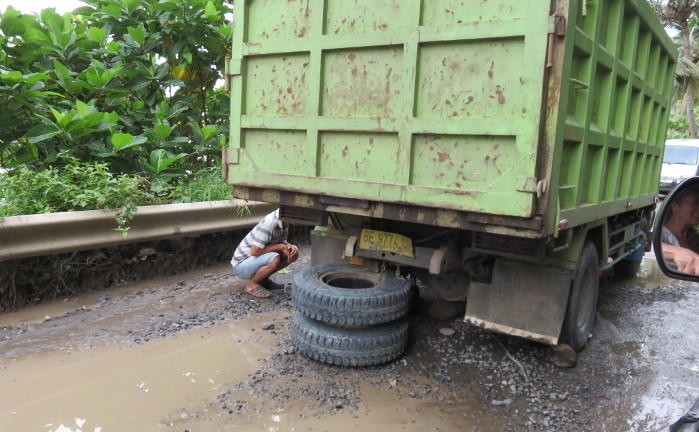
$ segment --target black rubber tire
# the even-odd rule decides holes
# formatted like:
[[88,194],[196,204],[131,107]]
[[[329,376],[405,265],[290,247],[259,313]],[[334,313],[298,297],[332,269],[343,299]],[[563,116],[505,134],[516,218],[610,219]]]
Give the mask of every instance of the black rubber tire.
[[[296,309],[308,317],[319,322],[332,325],[348,327],[358,327],[375,325],[394,321],[406,315],[411,302],[410,280],[401,280],[389,273],[370,273],[360,267],[346,264],[330,264],[309,268],[295,275],[292,293],[292,300]],[[373,286],[365,288],[344,288],[330,285],[325,282],[328,278],[338,280],[343,276],[348,280],[354,277],[358,280],[370,281]]]
[[398,321],[366,328],[354,329],[331,327],[305,317],[297,310],[293,318],[291,329],[292,341],[302,354],[314,360],[333,365],[342,366],[367,366],[383,364],[394,360],[403,354],[407,348],[409,327],[407,318],[402,318]]
[[582,350],[590,338],[595,321],[599,289],[599,281],[598,270],[599,266],[597,250],[592,243],[587,243],[584,248],[577,266],[569,297],[568,304],[561,332],[561,342],[569,345],[578,352]]

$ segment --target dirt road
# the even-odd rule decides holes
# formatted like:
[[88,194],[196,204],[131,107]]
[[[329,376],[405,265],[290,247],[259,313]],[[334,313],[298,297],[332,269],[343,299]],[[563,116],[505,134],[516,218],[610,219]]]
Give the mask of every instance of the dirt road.
[[[601,291],[595,337],[573,369],[558,369],[544,361],[546,350],[542,345],[466,326],[458,319],[440,322],[418,315],[408,353],[396,362],[382,367],[349,369],[324,365],[303,358],[290,343],[288,325],[292,308],[288,290],[278,291],[271,300],[254,300],[241,294],[242,282],[229,275],[226,264],[32,307],[0,316],[0,432],[213,431],[530,431],[660,431],[685,411],[699,394],[699,348],[695,341],[699,325],[694,317],[699,298],[697,284],[673,282],[659,275],[653,266],[644,265],[645,277],[625,282],[612,282]],[[308,253],[277,281],[290,282],[294,272],[308,265]],[[453,336],[443,336],[438,330],[447,327],[456,330]]]

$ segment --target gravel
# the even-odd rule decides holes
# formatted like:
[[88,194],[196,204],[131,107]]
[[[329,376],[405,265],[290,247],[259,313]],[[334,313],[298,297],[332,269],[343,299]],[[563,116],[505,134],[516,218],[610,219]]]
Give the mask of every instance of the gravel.
[[[663,320],[647,310],[660,302],[693,305],[697,297],[686,285],[674,283],[651,290],[641,286],[617,284],[601,293],[599,312],[601,322],[590,345],[579,357],[576,368],[560,369],[547,362],[548,347],[525,340],[496,335],[479,328],[465,325],[460,318],[438,322],[423,315],[414,316],[410,346],[405,356],[387,365],[363,368],[344,368],[326,365],[307,359],[291,343],[288,330],[292,308],[289,288],[277,291],[271,299],[258,300],[242,293],[239,281],[224,269],[194,278],[175,278],[170,282],[119,297],[115,296],[95,307],[79,309],[39,324],[0,327],[0,348],[5,355],[22,353],[24,339],[64,334],[77,325],[84,325],[139,308],[148,308],[147,320],[98,325],[99,331],[75,335],[75,343],[86,345],[119,341],[132,344],[140,344],[193,328],[210,326],[223,321],[234,321],[261,313],[274,313],[276,322],[264,322],[260,329],[274,333],[276,339],[273,354],[261,361],[257,370],[218,395],[213,403],[220,414],[231,416],[259,414],[260,410],[282,409],[291,401],[303,401],[306,416],[358,411],[364,386],[373,386],[389,390],[395,399],[424,399],[448,404],[467,400],[470,408],[464,415],[474,420],[502,419],[511,431],[575,431],[596,430],[629,430],[628,420],[637,409],[638,393],[645,389],[642,377],[649,372],[647,359],[629,354],[626,345],[616,348],[623,341],[635,342],[634,335],[644,325],[650,326]],[[653,430],[665,420],[652,419],[634,425],[634,430]],[[293,278],[293,272],[273,276],[277,283],[288,284]],[[627,319],[638,315],[644,322],[625,324]],[[505,349],[522,365],[523,370],[507,356]]]

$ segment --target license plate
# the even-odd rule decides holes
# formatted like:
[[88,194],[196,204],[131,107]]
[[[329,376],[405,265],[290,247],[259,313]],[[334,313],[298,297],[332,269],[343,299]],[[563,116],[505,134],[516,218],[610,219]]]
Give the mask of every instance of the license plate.
[[375,230],[363,229],[360,237],[359,246],[361,249],[370,250],[391,252],[408,257],[414,257],[413,247],[411,238],[397,234]]

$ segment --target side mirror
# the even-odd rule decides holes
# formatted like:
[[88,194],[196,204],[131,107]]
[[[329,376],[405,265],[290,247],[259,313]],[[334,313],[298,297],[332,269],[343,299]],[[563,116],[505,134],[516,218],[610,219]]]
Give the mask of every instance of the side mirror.
[[699,177],[692,177],[681,182],[663,201],[654,223],[653,232],[653,247],[659,267],[664,274],[672,278],[691,281],[699,281]]

